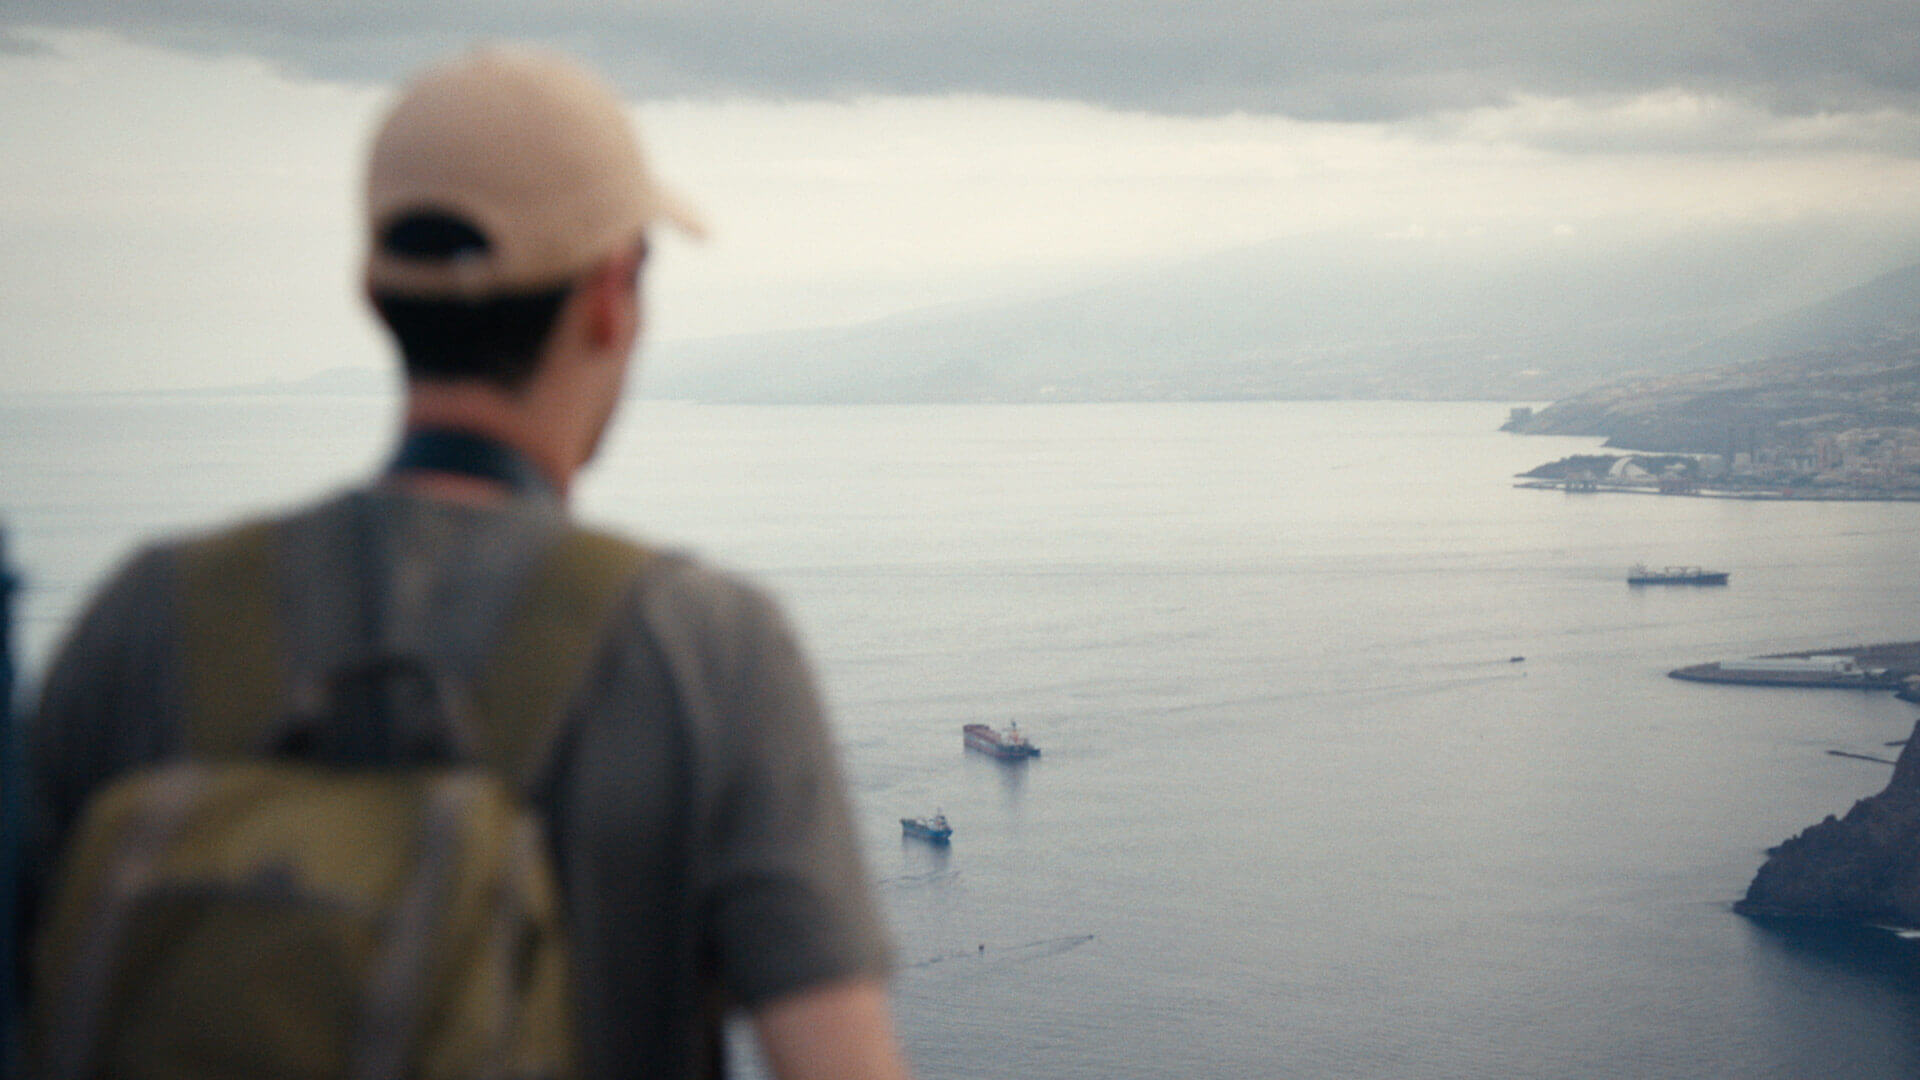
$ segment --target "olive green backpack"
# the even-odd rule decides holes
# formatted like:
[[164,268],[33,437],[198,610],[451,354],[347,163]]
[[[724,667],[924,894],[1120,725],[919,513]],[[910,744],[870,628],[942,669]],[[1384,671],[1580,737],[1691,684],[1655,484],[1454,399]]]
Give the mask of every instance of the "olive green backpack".
[[[136,1077],[157,1080],[563,1078],[577,1074],[564,922],[543,832],[528,796],[551,754],[563,713],[618,602],[635,579],[646,552],[619,540],[581,531],[570,532],[542,558],[503,628],[493,662],[471,689],[436,684],[424,666],[387,656],[334,676],[326,704],[287,721],[271,581],[272,526],[250,525],[188,546],[181,565],[189,757],[121,777],[90,799],[66,849],[36,951],[31,1033],[36,1073],[51,1080]],[[375,699],[349,697],[351,685],[419,675],[447,737],[345,758],[311,752],[334,728],[351,729]]]

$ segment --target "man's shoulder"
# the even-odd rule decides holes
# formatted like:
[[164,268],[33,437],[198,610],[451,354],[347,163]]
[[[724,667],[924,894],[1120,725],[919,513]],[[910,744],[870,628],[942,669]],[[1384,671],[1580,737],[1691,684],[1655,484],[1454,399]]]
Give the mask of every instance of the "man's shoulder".
[[[733,727],[754,726],[783,712],[786,704],[811,699],[811,675],[803,650],[780,602],[767,587],[738,570],[712,564],[685,550],[659,550],[642,571],[627,608],[626,628],[662,658],[697,726],[702,717]],[[745,699],[763,697],[763,704],[782,703],[780,708],[749,709]]]
[[[699,654],[705,664],[727,664],[770,646],[786,647],[791,636],[785,611],[770,589],[748,573],[711,561],[689,548],[599,524],[579,521],[550,506],[520,506],[487,510],[369,488],[342,491],[296,506],[271,510],[174,535],[148,545],[137,561],[142,581],[154,587],[176,588],[183,558],[196,551],[235,549],[268,534],[282,574],[305,580],[329,580],[348,569],[342,550],[352,545],[359,523],[369,519],[405,531],[425,524],[436,535],[465,534],[468,584],[522,580],[523,568],[540,560],[538,552],[566,540],[577,559],[603,564],[601,571],[630,579],[624,621],[662,642],[670,653]],[[498,558],[497,572],[484,572]]]
[[711,563],[695,553],[681,548],[651,546],[645,540],[637,542],[649,551],[635,596],[635,613],[658,630],[663,624],[705,637],[725,639],[784,626],[784,615],[771,591],[755,579],[735,569]]
[[250,537],[269,535],[287,529],[305,529],[348,514],[352,492],[340,492],[297,505],[258,509],[239,513],[145,540],[128,561],[132,564],[145,561],[167,566],[174,565],[190,551],[244,542]]
[[278,519],[263,515],[182,530],[140,542],[121,558],[95,590],[88,609],[94,620],[106,628],[161,631],[171,626],[168,617],[178,598],[183,561],[193,552],[229,546]]

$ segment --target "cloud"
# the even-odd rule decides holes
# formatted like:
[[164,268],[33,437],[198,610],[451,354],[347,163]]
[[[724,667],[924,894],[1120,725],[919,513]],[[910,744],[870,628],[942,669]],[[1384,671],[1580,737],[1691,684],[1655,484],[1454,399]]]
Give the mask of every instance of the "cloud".
[[1577,99],[1522,96],[1500,106],[1441,113],[1408,126],[1438,141],[1525,146],[1569,155],[1666,154],[1764,154],[1776,157],[1835,152],[1876,154],[1910,158],[1920,156],[1920,114],[1884,106],[1857,111],[1799,114],[1776,112],[1730,97],[1666,89],[1630,97],[1610,95]]
[[11,57],[21,57],[47,55],[51,50],[46,44],[31,37],[10,32],[6,29],[0,27],[0,58]]
[[1312,119],[1387,120],[1500,105],[1516,97],[1637,96],[1667,89],[1737,99],[1796,116],[1920,105],[1920,7],[1909,0],[1727,0],[1711,5],[1655,0],[1458,0],[1448,3],[1283,4],[1253,0],[1054,0],[1047,4],[986,0],[962,4],[904,4],[894,0],[557,0],[532,6],[508,0],[393,5],[389,0],[259,3],[242,0],[13,0],[1,26],[100,27],[173,48],[260,56],[307,75],[386,81],[477,36],[542,40],[591,57],[638,97],[836,98],[861,95],[970,93],[1076,100],[1129,110],[1198,114],[1246,111]]
[[[1569,98],[1531,97],[1397,123],[1335,123],[1248,112],[1179,116],[1069,101],[982,95],[851,95],[837,100],[679,99],[634,107],[660,170],[700,203],[716,234],[697,249],[667,238],[648,277],[654,343],[795,327],[844,326],[930,306],[1063,292],[1132,268],[1187,260],[1218,249],[1324,236],[1335,253],[1370,237],[1411,251],[1525,268],[1538,252],[1670,240],[1684,250],[1701,230],[1803,229],[1810,267],[1843,247],[1851,264],[1862,234],[1909,262],[1919,230],[1920,154],[1901,151],[1912,118],[1890,109],[1785,116],[1730,96],[1672,90]],[[356,190],[367,137],[389,88],[295,76],[257,52],[210,58],[128,41],[124,32],[22,32],[39,55],[0,58],[9,150],[0,160],[0,321],[22,362],[0,372],[0,389],[211,384],[299,377],[342,363],[379,364],[386,352],[353,298],[360,239]]]

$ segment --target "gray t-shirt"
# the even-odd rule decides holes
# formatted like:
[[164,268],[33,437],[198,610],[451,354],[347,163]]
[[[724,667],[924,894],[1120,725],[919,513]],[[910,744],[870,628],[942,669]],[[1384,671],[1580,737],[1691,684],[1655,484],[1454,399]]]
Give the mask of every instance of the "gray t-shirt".
[[[716,1064],[719,1013],[725,1005],[754,1006],[827,981],[886,973],[889,953],[860,859],[836,757],[806,663],[774,603],[754,587],[678,554],[653,558],[615,614],[572,706],[542,796],[570,921],[587,1076],[703,1076]],[[471,678],[484,664],[517,590],[545,546],[570,525],[556,502],[534,495],[489,508],[455,504],[378,488],[341,495],[282,519],[274,598],[288,671],[296,677],[327,672],[358,651],[372,625],[388,649],[424,656],[450,677]],[[91,790],[127,768],[181,753],[185,705],[177,620],[178,546],[161,544],[136,556],[94,600],[49,671],[29,734],[35,811],[31,871],[41,875]]]

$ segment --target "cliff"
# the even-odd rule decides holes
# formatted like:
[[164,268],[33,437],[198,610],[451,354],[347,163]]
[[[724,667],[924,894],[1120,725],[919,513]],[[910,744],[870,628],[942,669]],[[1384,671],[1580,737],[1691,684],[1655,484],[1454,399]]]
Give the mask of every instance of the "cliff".
[[1920,728],[1919,724],[1900,755],[1890,782],[1881,793],[1858,801],[1843,818],[1828,817],[1772,850],[1735,910],[1748,915],[1811,917],[1920,928]]

